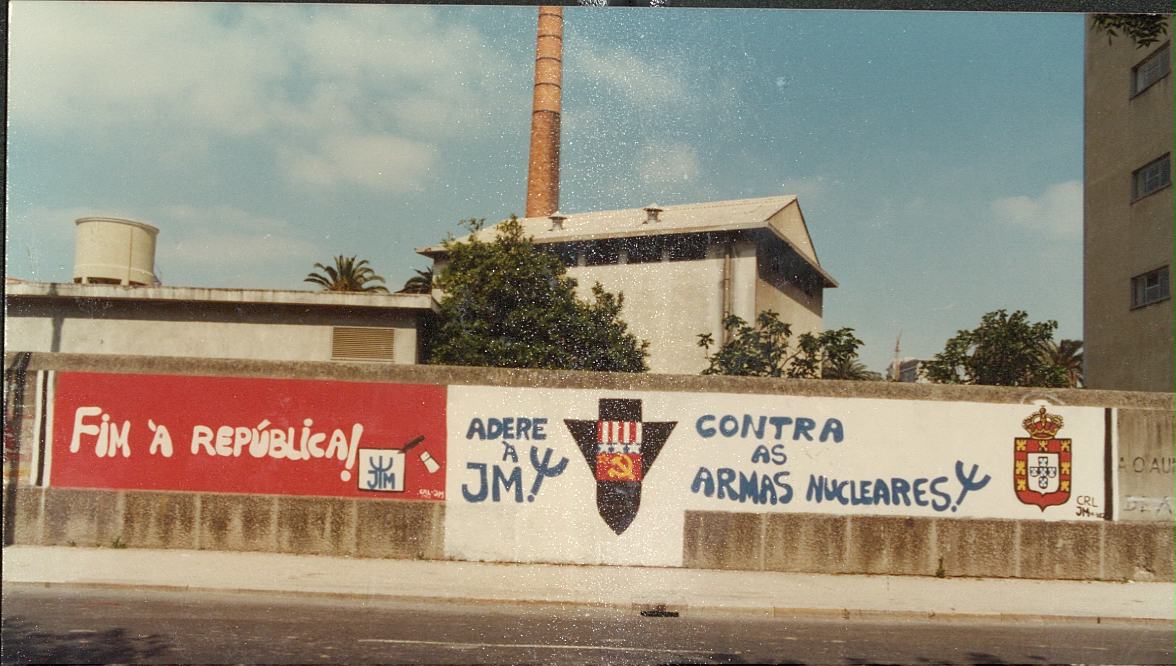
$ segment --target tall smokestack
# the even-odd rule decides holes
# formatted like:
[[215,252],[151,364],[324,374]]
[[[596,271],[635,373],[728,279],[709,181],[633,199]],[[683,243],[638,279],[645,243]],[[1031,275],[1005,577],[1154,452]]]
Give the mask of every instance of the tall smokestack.
[[540,217],[549,215],[557,210],[559,194],[560,130],[561,97],[563,10],[558,6],[539,6],[532,123],[525,213],[526,217]]

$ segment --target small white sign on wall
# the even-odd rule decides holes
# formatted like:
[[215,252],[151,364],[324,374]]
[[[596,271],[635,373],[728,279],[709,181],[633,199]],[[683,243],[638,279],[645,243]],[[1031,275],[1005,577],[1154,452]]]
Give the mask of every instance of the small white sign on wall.
[[391,492],[400,493],[404,491],[405,479],[405,453],[399,450],[385,449],[362,449],[358,450],[357,461],[358,465],[357,486],[359,490],[374,492]]

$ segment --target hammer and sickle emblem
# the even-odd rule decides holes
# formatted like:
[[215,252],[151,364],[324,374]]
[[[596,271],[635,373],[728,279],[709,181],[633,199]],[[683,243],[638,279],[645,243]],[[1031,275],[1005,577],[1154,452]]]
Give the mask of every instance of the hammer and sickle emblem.
[[625,479],[635,479],[632,461],[628,456],[618,455],[611,456],[610,464],[610,468],[607,473],[610,478]]

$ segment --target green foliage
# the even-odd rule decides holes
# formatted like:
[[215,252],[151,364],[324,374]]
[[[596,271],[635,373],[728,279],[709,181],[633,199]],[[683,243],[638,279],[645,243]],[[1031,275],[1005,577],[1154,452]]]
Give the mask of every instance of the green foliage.
[[984,315],[979,326],[972,330],[961,330],[947,342],[944,349],[924,365],[928,378],[938,383],[1013,386],[1066,387],[1068,383],[1067,370],[1055,363],[1042,351],[1049,348],[1057,325],[1057,321],[1030,323],[1027,313],[1019,310],[1009,314],[1002,309]]
[[860,381],[882,381],[882,374],[870,370],[855,357],[846,357],[825,364],[822,368],[821,379],[855,380]]
[[1056,343],[1051,339],[1041,351],[1047,360],[1063,369],[1066,374],[1067,387],[1076,388],[1084,386],[1083,350],[1083,341],[1064,339]]
[[[446,293],[439,305],[439,317],[428,344],[431,363],[462,365],[632,372],[646,371],[647,342],[638,340],[619,317],[624,296],[607,293],[599,284],[594,286],[591,303],[575,297],[576,280],[566,276],[566,268],[556,256],[539,248],[523,234],[520,222],[513,216],[498,227],[496,239],[487,242],[472,235],[467,242],[445,241],[448,260],[434,284]],[[473,232],[480,230],[484,221],[470,220],[462,223]]]
[[366,260],[357,260],[356,256],[346,257],[339,255],[334,258],[334,266],[329,266],[318,263],[314,264],[314,268],[322,272],[312,272],[303,281],[321,286],[324,291],[351,292],[388,293],[387,288],[376,283],[384,283],[384,278],[376,274]]
[[1091,31],[1106,33],[1109,44],[1113,43],[1113,38],[1121,34],[1132,40],[1138,48],[1144,48],[1154,43],[1167,34],[1166,16],[1159,14],[1111,14],[1104,13],[1092,15]]
[[715,374],[765,377],[820,378],[824,368],[841,365],[855,358],[862,341],[854,336],[852,327],[825,331],[817,335],[805,333],[797,337],[795,349],[791,345],[791,324],[781,322],[776,312],[768,310],[758,314],[754,327],[738,316],[730,315],[724,320],[723,325],[728,340],[711,355],[710,348],[716,343],[709,333],[699,335],[699,344],[706,352],[709,365],[701,374]]
[[416,275],[408,279],[402,288],[398,293],[423,294],[427,294],[431,292],[434,280],[434,276],[432,266],[423,270],[414,270]]

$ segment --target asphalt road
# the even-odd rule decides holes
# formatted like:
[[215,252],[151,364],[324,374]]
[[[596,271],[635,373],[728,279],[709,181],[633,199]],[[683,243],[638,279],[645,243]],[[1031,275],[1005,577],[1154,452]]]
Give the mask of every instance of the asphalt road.
[[373,600],[274,595],[84,588],[11,584],[3,589],[3,663],[263,663],[573,663],[577,664],[784,663],[1094,663],[1173,664],[1173,627],[1151,623],[1084,623],[843,620],[684,612],[678,617],[644,617],[636,610],[541,605],[429,604]]

